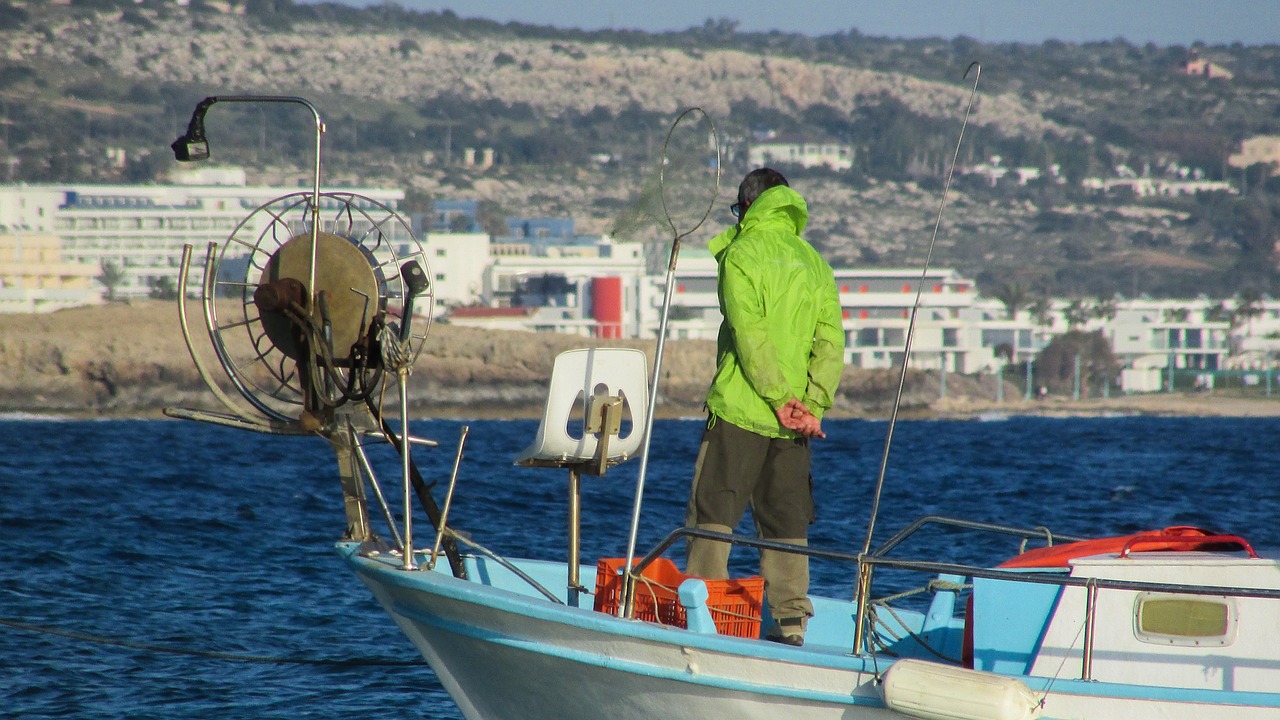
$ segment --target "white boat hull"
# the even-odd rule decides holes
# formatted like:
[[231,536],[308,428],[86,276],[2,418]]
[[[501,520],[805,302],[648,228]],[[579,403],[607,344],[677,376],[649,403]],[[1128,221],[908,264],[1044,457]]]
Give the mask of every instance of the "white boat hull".
[[[891,657],[857,656],[824,646],[797,648],[751,640],[694,633],[571,607],[456,578],[437,571],[402,571],[389,559],[370,559],[345,550],[348,561],[401,629],[423,655],[468,720],[598,720],[603,717],[696,720],[722,717],[737,720],[880,720],[889,718],[938,717],[936,706],[922,712],[893,712],[884,703],[878,678],[894,663]],[[1280,720],[1280,694],[1217,692],[1027,676],[1017,676],[1041,702],[1037,717],[1047,720]],[[971,718],[956,705],[954,719]]]
[[[469,583],[436,573],[404,573],[376,568],[378,564],[356,558],[356,570],[401,629],[424,656],[468,720],[598,720],[602,717],[687,719],[730,717],[748,720],[785,717],[800,720],[901,717],[885,709],[874,684],[875,674],[861,670],[863,660],[849,656],[818,656],[819,662],[806,662],[806,651],[779,645],[762,646],[758,641],[695,634],[550,603],[532,609],[528,598],[486,587],[481,593]],[[710,647],[741,645],[739,653]],[[423,592],[424,581],[437,592]]]

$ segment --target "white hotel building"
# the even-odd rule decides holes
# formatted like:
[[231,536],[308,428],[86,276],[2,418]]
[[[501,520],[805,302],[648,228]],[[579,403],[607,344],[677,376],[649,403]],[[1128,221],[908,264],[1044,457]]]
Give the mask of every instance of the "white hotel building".
[[[118,298],[146,297],[160,277],[177,279],[184,244],[192,244],[195,251],[191,280],[198,289],[205,248],[210,242],[221,245],[254,210],[276,198],[308,189],[245,186],[243,171],[213,169],[185,174],[181,183],[170,185],[123,185],[57,184],[0,186],[0,237],[28,233],[51,234],[60,238],[60,261],[91,268],[95,277],[108,262],[124,272],[124,280],[116,289]],[[333,190],[358,194],[394,208],[403,197],[403,191],[361,188]],[[9,306],[11,311],[29,309],[26,296],[19,298],[15,287],[10,298],[0,289],[0,306]],[[87,292],[81,303],[94,301],[102,287]],[[260,214],[255,219],[265,227],[271,218]],[[262,228],[245,228],[254,234]]]
[[[207,243],[223,244],[235,228],[271,199],[306,190],[247,186],[234,170],[192,175],[187,184],[160,186],[43,185],[0,186],[0,311],[30,312],[98,301],[102,290],[90,281],[108,261],[124,269],[126,278],[117,291],[124,297],[145,297],[159,277],[176,278],[183,245],[189,243],[197,249],[196,275]],[[415,228],[430,268],[438,313],[454,324],[570,333],[586,337],[656,337],[664,291],[664,276],[646,272],[645,246],[603,237],[558,244],[535,240],[496,241],[485,234],[427,233]],[[1245,353],[1229,359],[1229,324],[1211,319],[1219,302],[1203,298],[1192,300],[1131,300],[1118,302],[1114,318],[1089,320],[1082,329],[1102,331],[1124,364],[1138,370],[1255,368],[1270,367],[1280,348],[1280,301],[1267,300],[1234,340]],[[1007,345],[1017,363],[1032,357],[1066,328],[1067,301],[1056,301],[1047,324],[1037,323],[1024,309],[1011,319],[1001,302],[979,296],[973,282],[948,269],[932,269],[922,281],[911,362],[914,367],[960,373],[994,372],[1005,362],[996,349]],[[836,269],[846,341],[846,362],[856,368],[888,368],[900,363],[912,310],[921,281],[919,269]],[[715,262],[705,250],[684,248],[676,271],[670,327],[671,338],[715,339],[719,324]],[[359,188],[336,192],[354,192],[394,209],[402,198],[400,190]],[[44,274],[32,270],[32,261],[49,266]]]
[[[835,269],[846,339],[845,360],[851,367],[888,368],[900,364],[912,309],[920,289],[911,363],[915,368],[960,373],[996,372],[1007,362],[997,351],[1005,346],[1016,364],[1031,359],[1057,335],[1066,331],[1069,300],[1055,300],[1044,325],[1023,308],[1012,319],[1002,302],[978,295],[974,282],[949,269],[932,269],[923,280],[918,269]],[[537,248],[513,243],[494,247],[494,259],[484,268],[484,300],[472,307],[453,309],[449,321],[462,325],[561,332],[590,337],[603,336],[598,302],[611,296],[594,291],[596,283],[621,278],[610,287],[620,287],[622,337],[657,337],[666,278],[645,273],[641,245],[603,241],[591,246]],[[1230,359],[1229,324],[1212,318],[1217,302],[1203,298],[1195,300],[1134,300],[1117,302],[1113,318],[1088,320],[1078,329],[1102,332],[1123,365],[1141,371],[1156,371],[1168,368],[1217,370],[1240,364]],[[675,339],[715,339],[720,324],[714,259],[703,249],[683,249],[675,275],[668,335]],[[1268,301],[1246,331],[1257,340],[1242,345],[1263,348],[1265,336],[1280,332],[1280,302]],[[1266,348],[1251,355],[1251,367],[1263,367],[1268,362]]]

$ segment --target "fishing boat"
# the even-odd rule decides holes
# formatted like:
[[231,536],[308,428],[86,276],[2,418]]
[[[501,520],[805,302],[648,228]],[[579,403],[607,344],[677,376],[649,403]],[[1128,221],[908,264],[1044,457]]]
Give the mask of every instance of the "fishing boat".
[[[956,719],[1280,719],[1280,561],[1262,556],[1240,535],[1178,526],[1118,537],[1079,538],[1028,528],[925,515],[882,542],[850,548],[804,547],[677,526],[652,548],[634,547],[664,335],[660,332],[654,357],[635,349],[589,346],[556,357],[539,431],[512,462],[567,476],[565,554],[561,562],[505,556],[448,522],[467,432],[463,429],[449,482],[442,491],[426,484],[412,457],[438,443],[411,435],[406,380],[428,336],[432,299],[427,258],[408,225],[392,209],[350,193],[320,192],[320,112],[302,97],[218,96],[202,101],[173,149],[180,160],[209,156],[204,115],[219,102],[294,103],[311,111],[316,125],[315,186],[254,209],[223,244],[207,247],[200,295],[208,348],[193,340],[184,285],[179,304],[181,326],[196,366],[222,410],[170,408],[168,415],[263,433],[321,436],[333,450],[345,524],[333,547],[425,659],[468,720],[639,718]],[[844,564],[850,581],[847,598],[812,597],[814,612],[802,647],[770,642],[766,589],[759,577],[712,580],[684,576],[672,556],[694,535],[743,547],[806,554],[815,562]],[[640,462],[627,555],[581,563],[578,518],[579,483],[630,461]],[[981,566],[951,561],[959,537],[975,532],[1005,539],[1010,550],[1001,561]],[[400,466],[387,483],[376,474],[369,448],[394,448]],[[185,284],[194,251],[187,247],[181,272]],[[414,515],[428,519],[430,532],[416,533]],[[926,538],[922,557],[905,553]]]

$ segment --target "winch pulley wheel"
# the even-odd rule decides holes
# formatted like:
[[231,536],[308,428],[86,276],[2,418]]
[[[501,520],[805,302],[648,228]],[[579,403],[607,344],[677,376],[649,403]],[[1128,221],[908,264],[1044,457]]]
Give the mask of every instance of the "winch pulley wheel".
[[[268,201],[242,220],[217,252],[206,283],[206,322],[219,360],[244,399],[270,416],[298,418],[302,409],[315,413],[352,401],[361,401],[378,386],[383,370],[382,342],[395,342],[400,356],[410,363],[418,356],[428,329],[434,297],[426,255],[407,222],[387,206],[367,197],[341,192],[320,193],[320,213],[312,211],[313,194],[300,191]],[[423,316],[403,331],[405,306]],[[306,284],[314,277],[314,293]],[[313,233],[312,217],[320,220]]]

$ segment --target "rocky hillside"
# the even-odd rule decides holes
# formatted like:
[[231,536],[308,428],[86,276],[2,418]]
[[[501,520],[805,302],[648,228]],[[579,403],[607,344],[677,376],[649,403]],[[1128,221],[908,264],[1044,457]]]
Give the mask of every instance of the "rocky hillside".
[[[965,165],[1000,156],[1004,165],[1059,169],[1059,178],[1022,185],[957,179],[933,261],[974,277],[989,295],[1010,282],[1055,295],[1231,296],[1243,290],[1278,293],[1275,247],[1280,237],[1280,182],[1229,168],[1225,158],[1245,136],[1280,132],[1280,51],[1275,47],[1135,47],[1121,40],[1095,44],[984,45],[968,39],[890,40],[847,32],[824,37],[736,33],[731,22],[710,22],[681,33],[582,32],[464,20],[451,13],[416,13],[391,2],[363,10],[328,4],[193,1],[189,4],[103,0],[66,5],[0,0],[0,87],[9,178],[18,181],[155,181],[178,169],[166,149],[198,100],[208,95],[263,94],[307,97],[324,113],[326,184],[401,186],[421,211],[435,198],[482,199],[491,226],[510,216],[573,216],[580,232],[665,240],[653,189],[665,133],[681,108],[700,106],[714,119],[726,162],[722,193],[710,222],[729,223],[726,206],[756,133],[768,130],[850,143],[856,165],[851,172],[789,171],[812,205],[808,237],[837,264],[919,267],[925,254],[974,76],[964,74],[971,61],[982,62],[981,82],[959,161]],[[215,160],[249,166],[254,183],[306,185],[311,154],[306,119],[296,106],[219,106],[207,120]],[[1243,184],[1249,195],[1143,199],[1087,195],[1077,183],[1084,176],[1110,174],[1118,164],[1142,173],[1197,172]],[[1232,70],[1230,81],[1189,77],[1176,70],[1194,52]],[[494,148],[496,164],[486,168],[462,162],[465,148]],[[705,173],[686,178],[702,197],[711,195]],[[707,150],[678,147],[675,156]]]
[[[586,42],[514,37],[505,33],[489,37],[448,35],[413,27],[351,26],[319,22],[296,23],[286,32],[263,27],[242,14],[150,14],[144,22],[104,22],[100,15],[71,15],[49,18],[39,34],[12,27],[6,34],[6,58],[39,66],[93,66],[101,73],[130,82],[161,83],[208,89],[209,94],[294,91],[416,105],[427,99],[450,97],[528,107],[540,118],[601,109],[615,115],[630,108],[670,115],[695,104],[720,117],[728,116],[734,104],[747,101],[784,112],[824,105],[850,115],[864,99],[891,95],[922,116],[958,120],[967,102],[968,84],[961,81],[959,65],[953,83],[924,80],[902,73],[736,49],[693,50],[602,41]],[[1047,118],[1035,95],[985,93],[974,117],[975,124],[999,126],[1001,133],[1036,138],[1049,134],[1068,136],[1075,132]]]

